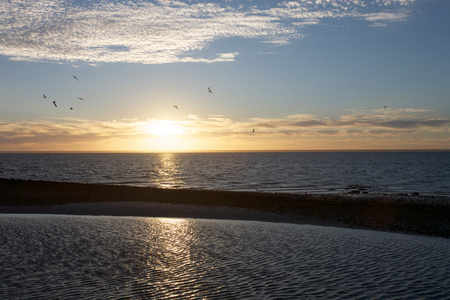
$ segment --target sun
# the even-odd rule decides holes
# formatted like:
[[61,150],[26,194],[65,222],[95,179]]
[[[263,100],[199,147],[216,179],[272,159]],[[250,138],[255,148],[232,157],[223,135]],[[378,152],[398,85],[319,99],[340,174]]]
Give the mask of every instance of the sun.
[[183,129],[181,127],[177,122],[168,120],[154,120],[147,122],[144,126],[144,132],[154,135],[165,137],[165,136],[180,135],[184,135]]

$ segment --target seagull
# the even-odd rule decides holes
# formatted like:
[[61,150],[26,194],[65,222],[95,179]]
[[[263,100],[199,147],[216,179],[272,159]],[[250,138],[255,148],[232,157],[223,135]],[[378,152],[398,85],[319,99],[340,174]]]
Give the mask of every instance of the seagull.
[[208,91],[209,93],[213,93],[210,88],[211,87],[208,87]]
[[384,111],[387,107],[389,106],[384,106]]
[[78,81],[80,80],[74,75],[71,76]]
[[178,106],[177,105],[173,105],[174,108],[178,109]]
[[56,108],[57,106],[56,101],[51,102],[53,103]]
[[77,98],[80,100],[84,100],[84,98],[80,97]]
[[44,94],[43,93],[43,98],[46,99],[48,97]]

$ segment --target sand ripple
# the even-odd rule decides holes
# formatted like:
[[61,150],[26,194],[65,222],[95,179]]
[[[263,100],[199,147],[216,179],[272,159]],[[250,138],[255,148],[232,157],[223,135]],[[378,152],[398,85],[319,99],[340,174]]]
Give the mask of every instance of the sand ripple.
[[450,241],[445,239],[358,230],[299,225],[253,222],[152,218],[38,216],[0,215],[0,222],[0,299],[146,299],[320,299],[450,299]]

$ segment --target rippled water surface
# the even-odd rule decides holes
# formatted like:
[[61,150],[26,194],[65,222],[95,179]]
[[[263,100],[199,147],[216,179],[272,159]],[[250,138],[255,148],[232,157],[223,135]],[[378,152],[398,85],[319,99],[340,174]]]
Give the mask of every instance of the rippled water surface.
[[50,216],[0,215],[0,299],[237,299],[450,299],[450,241],[446,239],[317,226],[235,221],[151,218]]
[[96,183],[148,186],[167,188],[184,188],[250,191],[332,193],[347,192],[354,189],[370,192],[393,193],[411,193],[416,192],[429,195],[450,195],[450,152],[297,152],[295,153],[200,153],[94,154],[0,154],[0,177],[5,178]]

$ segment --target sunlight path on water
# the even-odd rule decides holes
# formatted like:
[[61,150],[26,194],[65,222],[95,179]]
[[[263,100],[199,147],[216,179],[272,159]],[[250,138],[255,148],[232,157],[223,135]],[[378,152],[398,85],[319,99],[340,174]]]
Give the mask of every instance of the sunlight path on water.
[[358,230],[314,226],[255,222],[154,218],[49,216],[45,215],[0,215],[0,254],[2,265],[0,276],[0,299],[80,299],[84,298],[113,299],[151,298],[156,299],[275,299],[323,298],[332,299],[345,299],[422,298],[445,299],[450,298],[450,241],[446,239]]

